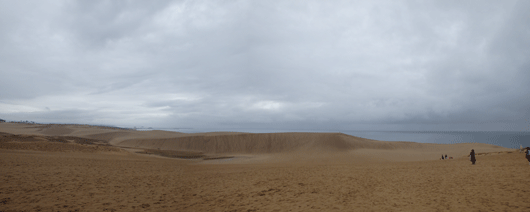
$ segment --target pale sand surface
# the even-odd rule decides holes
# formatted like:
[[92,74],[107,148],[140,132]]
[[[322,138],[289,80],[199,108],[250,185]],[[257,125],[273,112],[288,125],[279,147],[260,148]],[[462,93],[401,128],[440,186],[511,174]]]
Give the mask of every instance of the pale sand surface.
[[[0,211],[530,211],[530,166],[524,156],[514,150],[485,144],[454,144],[448,145],[374,141],[341,134],[289,133],[270,134],[220,133],[187,134],[161,131],[143,132],[82,126],[48,126],[0,123],[0,159]],[[172,151],[200,151],[203,155],[232,156],[229,158],[212,160],[167,158],[154,155],[131,153],[145,148]],[[466,156],[473,147],[477,153],[477,164],[473,166]],[[456,159],[442,161],[438,159],[443,153]],[[137,148],[119,148],[115,146]]]

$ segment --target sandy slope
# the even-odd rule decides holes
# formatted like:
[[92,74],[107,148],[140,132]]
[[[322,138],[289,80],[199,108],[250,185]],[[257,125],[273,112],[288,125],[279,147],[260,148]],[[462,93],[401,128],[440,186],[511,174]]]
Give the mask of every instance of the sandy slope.
[[146,149],[171,150],[201,152],[206,154],[225,155],[243,155],[250,156],[258,154],[283,154],[288,159],[290,155],[296,158],[325,154],[359,156],[395,161],[407,161],[433,159],[438,159],[443,153],[455,157],[462,157],[467,155],[473,147],[478,153],[483,152],[511,151],[511,149],[485,144],[454,144],[450,145],[415,143],[411,142],[389,142],[366,139],[338,133],[244,133],[220,132],[191,134],[163,131],[141,131],[125,130],[101,127],[94,127],[83,125],[43,125],[0,123],[0,131],[15,134],[21,134],[67,136],[73,136],[104,141],[114,146]]
[[[249,211],[530,211],[530,189],[527,185],[530,181],[530,166],[523,156],[513,150],[486,144],[456,144],[446,145],[375,141],[337,133],[283,133],[273,134],[217,133],[189,134],[159,131],[141,132],[107,128],[83,126],[47,126],[0,123],[0,131],[12,134],[0,134],[0,211]],[[153,149],[196,150],[214,154],[231,155],[236,157],[217,160],[163,158],[142,154],[129,153],[109,144]],[[466,156],[473,147],[477,153],[477,165],[471,165]],[[456,159],[442,161],[438,159],[441,154],[448,154]]]
[[518,153],[479,156],[477,165],[473,166],[464,158],[444,161],[388,162],[333,160],[324,164],[304,163],[261,163],[229,164],[224,161],[218,161],[214,164],[204,164],[198,161],[157,158],[131,154],[40,152],[13,150],[0,150],[0,211],[14,210],[19,211],[530,211],[530,203],[528,181],[530,166]]

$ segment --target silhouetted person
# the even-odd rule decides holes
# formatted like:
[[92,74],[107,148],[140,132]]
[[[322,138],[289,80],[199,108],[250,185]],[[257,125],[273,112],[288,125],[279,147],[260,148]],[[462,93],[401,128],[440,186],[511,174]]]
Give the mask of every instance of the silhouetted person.
[[449,158],[447,157],[449,156],[445,155],[445,159]]
[[444,160],[444,156],[442,155],[441,159]]
[[526,158],[529,162],[529,166],[530,164],[530,147],[526,147],[525,150],[526,148],[525,152],[526,154]]
[[470,156],[470,159],[472,163],[472,165],[474,165],[476,161],[474,149],[472,149],[469,156]]

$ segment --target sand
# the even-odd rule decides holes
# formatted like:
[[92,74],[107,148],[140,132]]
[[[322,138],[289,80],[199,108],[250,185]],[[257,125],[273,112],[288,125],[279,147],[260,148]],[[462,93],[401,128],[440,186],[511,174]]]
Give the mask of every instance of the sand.
[[[273,134],[219,133],[187,134],[161,131],[145,132],[79,125],[36,125],[0,123],[0,205],[0,211],[530,211],[530,164],[517,150],[482,144],[453,144],[449,145],[375,141],[337,133],[283,133]],[[466,156],[473,147],[477,153],[477,164],[472,166]],[[437,160],[442,153],[452,156],[452,160]],[[167,153],[175,158],[164,157],[156,151]],[[184,159],[179,156],[191,156],[192,159]],[[217,159],[213,156],[224,156]]]

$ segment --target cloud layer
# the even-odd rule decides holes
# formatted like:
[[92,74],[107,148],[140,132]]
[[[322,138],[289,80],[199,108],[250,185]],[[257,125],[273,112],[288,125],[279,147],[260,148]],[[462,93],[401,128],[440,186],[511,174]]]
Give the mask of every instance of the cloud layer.
[[248,128],[334,130],[357,129],[501,130],[528,130],[530,114],[530,24],[530,3],[526,1],[443,1],[433,2],[385,1],[159,1],[155,3],[142,1],[0,1],[0,116],[9,120],[32,120],[40,122],[69,122],[127,126],[180,127],[230,129]]

